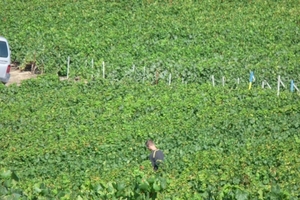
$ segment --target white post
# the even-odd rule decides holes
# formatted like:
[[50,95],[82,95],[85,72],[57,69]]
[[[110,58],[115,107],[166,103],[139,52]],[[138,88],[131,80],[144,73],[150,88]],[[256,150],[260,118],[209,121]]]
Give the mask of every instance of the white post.
[[211,76],[213,88],[215,85],[214,75]]
[[285,89],[285,86],[283,82],[282,82],[280,78],[280,83]]
[[69,77],[69,70],[70,60],[70,56],[68,56],[67,65],[67,80]]
[[225,77],[223,75],[222,80],[222,84],[224,88],[225,82]]
[[278,79],[278,83],[277,87],[278,85],[277,90],[277,96],[279,96],[280,84],[285,88],[285,86],[283,82],[281,81],[280,76],[279,74]]
[[102,64],[103,68],[102,72],[103,70],[103,79],[105,79],[105,64],[103,60]]
[[241,83],[240,82],[240,78],[237,79],[237,84]]
[[169,86],[171,83],[171,72],[169,75]]
[[270,90],[271,88],[271,87],[266,80],[263,80],[262,83],[262,88],[264,88],[265,84],[267,85]]
[[294,88],[299,92],[299,90],[295,84],[293,84]]

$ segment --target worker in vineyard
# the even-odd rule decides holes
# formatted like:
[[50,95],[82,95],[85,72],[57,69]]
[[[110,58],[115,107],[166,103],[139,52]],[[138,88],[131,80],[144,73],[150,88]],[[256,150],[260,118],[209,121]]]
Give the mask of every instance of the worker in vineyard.
[[149,160],[150,160],[153,167],[154,171],[157,171],[160,165],[163,163],[164,159],[164,155],[162,151],[157,148],[152,140],[147,140],[145,144],[149,151],[150,150],[151,152],[149,156]]

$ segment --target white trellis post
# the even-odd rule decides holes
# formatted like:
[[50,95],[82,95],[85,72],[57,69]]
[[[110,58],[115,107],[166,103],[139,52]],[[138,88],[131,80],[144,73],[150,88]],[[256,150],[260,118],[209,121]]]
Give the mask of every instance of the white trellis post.
[[299,92],[299,90],[295,84],[293,85],[295,89]]
[[222,80],[222,84],[224,88],[225,85],[225,77],[223,75]]
[[215,82],[214,75],[211,76],[213,88],[215,86]]
[[266,80],[263,80],[262,83],[262,88],[266,87],[264,86],[267,85],[270,90],[271,88],[271,87]]
[[171,83],[171,72],[169,75],[169,86]]
[[105,79],[105,64],[103,60],[102,65],[102,69],[103,75],[103,79]]
[[284,83],[281,81],[280,76],[281,75],[278,75],[278,79],[277,90],[277,96],[279,96],[280,92],[280,86],[281,84],[284,88],[285,87]]

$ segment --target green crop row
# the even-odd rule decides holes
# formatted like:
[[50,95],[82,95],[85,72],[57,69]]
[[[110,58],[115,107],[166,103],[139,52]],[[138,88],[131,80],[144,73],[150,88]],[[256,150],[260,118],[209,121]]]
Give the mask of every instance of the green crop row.
[[[187,78],[188,74],[198,73],[199,77],[206,79],[212,75],[230,77],[241,77],[253,70],[263,78],[276,81],[277,74],[290,79],[299,80],[300,40],[300,5],[297,0],[276,2],[259,0],[251,1],[199,1],[185,0],[163,1],[146,0],[132,1],[128,0],[118,1],[91,0],[87,1],[59,0],[50,1],[36,0],[24,1],[2,0],[0,6],[5,12],[0,12],[0,34],[8,38],[11,44],[13,60],[20,63],[20,68],[25,68],[27,64],[33,63],[42,71],[46,73],[58,73],[66,76],[67,58],[71,58],[71,76],[86,76],[95,75],[101,70],[102,62],[106,63],[108,72],[118,79],[125,76],[128,70],[134,65],[141,70],[144,66],[153,73],[157,71],[161,73],[167,71],[180,77]],[[93,69],[90,65],[92,58],[95,62]]]
[[[300,166],[299,153],[299,94],[284,92],[278,97],[270,90],[255,89],[249,90],[224,87],[214,87],[203,84],[189,84],[175,83],[170,86],[164,83],[154,85],[137,83],[132,81],[112,82],[99,78],[89,82],[60,81],[55,76],[41,76],[36,79],[27,80],[20,86],[0,87],[1,94],[0,101],[0,131],[0,198],[18,197],[22,199],[144,199],[276,199],[299,199]],[[164,151],[166,158],[165,165],[157,174],[152,171],[144,143],[147,138],[154,139],[158,147]]]

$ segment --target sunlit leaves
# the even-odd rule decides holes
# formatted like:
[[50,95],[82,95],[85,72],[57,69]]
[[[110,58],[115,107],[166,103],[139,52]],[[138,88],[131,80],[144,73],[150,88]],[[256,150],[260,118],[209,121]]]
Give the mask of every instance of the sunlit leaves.
[[[205,1],[200,2],[172,1],[141,1],[137,3],[130,1],[111,2],[95,1],[91,2],[55,1],[41,3],[37,0],[15,4],[12,0],[7,0],[0,3],[0,5],[8,11],[0,15],[2,34],[11,41],[12,55],[13,59],[24,64],[32,59],[36,61],[37,65],[49,73],[56,73],[61,70],[61,75],[65,75],[67,56],[71,57],[72,76],[82,76],[89,77],[93,74],[97,74],[101,64],[95,65],[93,70],[90,64],[86,65],[87,60],[89,64],[93,58],[95,62],[102,59],[107,63],[108,71],[119,80],[124,77],[133,64],[138,68],[146,67],[148,69],[156,63],[162,61],[166,63],[159,71],[171,70],[166,65],[171,65],[173,75],[183,73],[178,64],[195,75],[194,68],[203,68],[200,78],[208,79],[211,75],[239,77],[254,69],[262,79],[273,79],[279,74],[288,78],[299,79],[297,74],[299,55],[299,5],[297,1],[283,2],[267,2],[263,1],[247,2],[231,2]],[[189,82],[194,81],[194,77],[184,76]],[[122,68],[115,74],[118,67]]]
[[[279,97],[273,91],[259,89],[247,90],[239,89],[233,90],[227,87],[214,87],[207,85],[177,83],[152,85],[126,81],[111,83],[106,80],[98,79],[88,82],[58,81],[56,76],[46,76],[35,80],[28,80],[19,87],[5,87],[1,89],[1,110],[6,115],[1,115],[1,134],[0,143],[2,147],[0,166],[12,170],[17,169],[18,182],[11,175],[10,171],[4,170],[2,179],[13,179],[6,181],[7,186],[0,188],[6,196],[13,183],[18,183],[17,187],[31,191],[30,196],[52,195],[57,196],[71,195],[69,191],[76,189],[75,195],[121,195],[134,196],[134,192],[144,188],[149,193],[156,192],[166,197],[172,195],[183,197],[193,191],[204,198],[210,193],[215,196],[238,198],[255,197],[273,193],[267,188],[274,182],[280,186],[280,194],[293,196],[297,190],[295,184],[299,179],[297,172],[298,139],[298,96],[288,92]],[[148,153],[144,148],[144,141],[149,138],[154,138],[167,157],[163,174],[167,180],[168,190],[164,190],[166,183],[156,180],[141,184],[139,189],[130,184],[132,179],[132,170],[140,169],[141,164],[145,169],[145,181],[151,173],[151,166],[147,159]],[[104,190],[90,189],[99,184],[101,179]],[[110,180],[112,189],[106,185]],[[222,193],[216,188],[223,188]],[[178,190],[179,184],[182,189]]]

